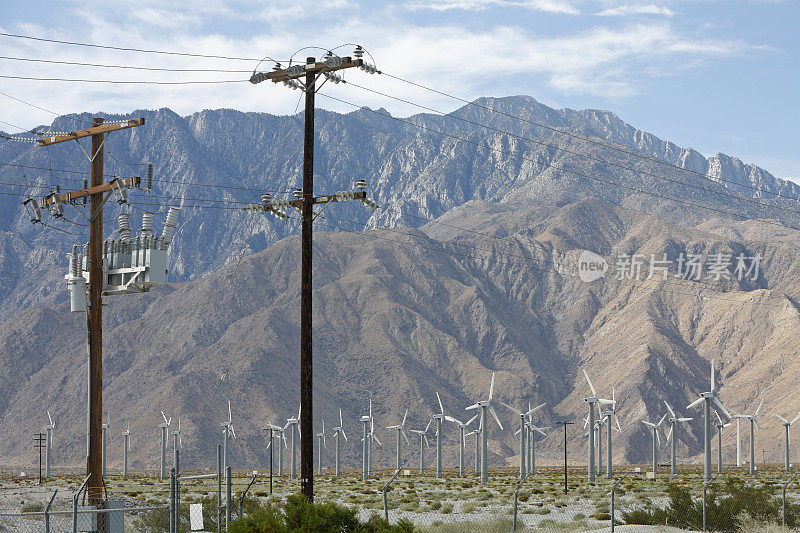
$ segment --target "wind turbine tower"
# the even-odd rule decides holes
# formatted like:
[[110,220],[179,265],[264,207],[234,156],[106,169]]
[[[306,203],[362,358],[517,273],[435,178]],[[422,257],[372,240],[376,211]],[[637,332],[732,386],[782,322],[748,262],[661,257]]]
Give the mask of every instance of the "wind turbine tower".
[[714,362],[712,359],[711,364],[711,384],[710,391],[701,393],[699,398],[685,407],[689,410],[703,402],[704,407],[704,480],[710,483],[712,474],[711,469],[711,421],[711,403],[715,404],[728,418],[732,418],[729,411],[725,407],[719,399],[715,387],[715,373]]
[[318,439],[318,474],[322,476],[323,460],[323,449],[326,448],[326,441],[324,419],[322,422],[322,431],[316,435]]
[[420,438],[420,474],[424,474],[425,462],[425,446],[430,447],[429,443],[426,436],[427,432],[430,428],[433,419],[429,419],[429,420],[424,430],[409,430],[413,433],[419,434]]
[[465,442],[465,430],[472,422],[478,418],[479,414],[475,414],[470,420],[465,423],[455,418],[448,415],[444,416],[446,420],[457,424],[459,428],[459,474],[462,478],[464,476],[465,462],[464,454]]
[[785,470],[788,471],[790,470],[790,428],[800,417],[800,412],[791,422],[781,416],[776,414],[774,415],[782,421],[785,429]]
[[754,426],[760,436],[762,436],[759,423],[758,425],[757,418],[763,405],[763,399],[756,410],[753,415],[739,414],[735,417],[748,420],[750,424],[749,430],[750,440],[750,447],[749,451],[750,459],[749,471],[750,475],[755,475],[755,468],[754,435]]
[[722,430],[726,427],[730,426],[732,424],[729,422],[724,424],[716,409],[715,414],[717,418],[718,422],[716,425],[718,436],[718,473],[721,473],[723,468],[722,449]]
[[652,456],[653,468],[654,480],[657,473],[658,460],[658,449],[657,444],[660,444],[660,437],[658,433],[658,429],[664,421],[666,417],[666,414],[661,417],[658,423],[655,424],[648,421],[641,421],[646,425],[651,428],[652,432]]
[[676,474],[677,471],[676,466],[676,438],[675,427],[677,423],[686,422],[693,420],[693,417],[685,417],[679,418],[669,404],[665,400],[664,402],[671,416],[667,420],[670,424],[670,428],[666,439],[670,441],[670,458],[671,474]]
[[171,421],[171,416],[168,420],[163,411],[161,412],[164,422],[158,425],[161,430],[161,436],[160,459],[160,479],[165,479],[166,475],[166,458],[167,436],[167,431],[170,425]]
[[482,484],[488,482],[488,452],[487,433],[488,425],[487,413],[490,413],[502,431],[503,427],[492,404],[494,384],[494,371],[492,373],[488,399],[480,401],[466,408],[466,410],[476,409],[480,408],[481,448],[481,471],[480,476]]
[[123,478],[127,480],[128,470],[128,457],[129,445],[130,433],[129,424],[130,423],[126,422],[126,431],[122,432],[123,440]]
[[297,442],[300,438],[298,425],[301,414],[301,407],[296,418],[294,417],[287,419],[287,423],[284,429],[289,429],[290,433],[291,452],[290,475],[290,479],[294,480],[297,476],[296,468],[297,452]]
[[340,422],[339,426],[333,428],[335,441],[335,472],[336,476],[340,476],[340,441],[339,437],[340,433],[344,438],[346,442],[347,440],[346,434],[343,428],[343,423],[342,412],[339,408],[339,416]]
[[47,410],[48,421],[49,419],[49,424],[44,426],[43,429],[46,435],[45,444],[45,479],[49,479],[50,477],[51,456],[52,438],[55,426],[55,423],[50,414]]
[[401,434],[405,439],[408,446],[410,443],[405,430],[405,425],[408,413],[408,409],[406,409],[404,416],[401,423],[397,425],[386,427],[386,429],[396,429],[396,465],[395,470],[399,470],[401,463]]

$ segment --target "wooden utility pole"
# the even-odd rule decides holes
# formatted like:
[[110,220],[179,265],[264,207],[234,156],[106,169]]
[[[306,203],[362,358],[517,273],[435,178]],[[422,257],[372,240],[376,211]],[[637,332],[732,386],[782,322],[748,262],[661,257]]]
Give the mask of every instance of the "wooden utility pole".
[[313,180],[314,133],[314,115],[316,80],[322,76],[336,84],[343,80],[333,73],[339,70],[356,67],[360,67],[370,72],[378,72],[374,67],[365,63],[361,58],[339,57],[329,53],[321,63],[313,57],[308,57],[304,65],[296,64],[284,69],[278,65],[269,73],[254,73],[250,80],[253,85],[264,81],[281,82],[305,92],[305,112],[302,198],[292,201],[275,202],[269,201],[255,207],[264,212],[280,213],[279,209],[285,207],[299,208],[302,213],[301,252],[300,369],[300,433],[307,436],[301,439],[301,493],[313,502],[313,387],[312,306],[312,235],[314,214],[313,205],[345,200],[360,200],[374,209],[375,204],[368,201],[364,190],[355,191],[343,196],[335,195],[314,197]]
[[120,178],[104,184],[104,142],[110,132],[144,125],[145,119],[141,118],[106,124],[103,118],[93,118],[91,128],[44,138],[37,141],[41,147],[91,137],[91,151],[86,154],[90,162],[90,187],[62,194],[53,194],[42,199],[41,205],[45,207],[58,204],[71,202],[79,198],[90,197],[89,262],[89,303],[87,311],[88,352],[87,433],[87,472],[88,476],[87,491],[89,503],[93,505],[101,503],[103,494],[102,463],[102,415],[103,411],[102,396],[102,296],[104,276],[103,269],[103,207],[110,194],[116,189],[139,186],[140,177]]
[[568,466],[567,459],[568,461],[567,448],[567,426],[575,423],[568,421],[557,421],[556,424],[563,424],[564,428],[564,494],[568,493]]
[[[301,441],[301,491],[309,500],[313,502],[313,377],[312,322],[312,235],[314,190],[313,185],[315,78],[317,74],[314,70],[308,70],[306,74],[303,179],[303,199],[301,243],[301,307],[300,311],[301,331],[300,376],[300,402],[301,406],[300,429],[302,435],[306,435]],[[315,64],[315,58],[309,57],[306,64]]]
[[38,448],[39,456],[39,466],[38,481],[38,485],[42,485],[42,450],[45,446],[45,434],[41,433],[35,433],[34,436],[34,447]]
[[[90,199],[89,270],[89,306],[87,310],[88,350],[88,434],[87,473],[89,477],[87,488],[90,504],[95,504],[102,500],[102,415],[103,411],[102,398],[102,290],[103,280],[102,257],[103,235],[103,211],[102,206],[103,198],[101,194],[93,194]],[[90,187],[99,187],[103,182],[104,160],[103,142],[105,134],[91,132],[91,166]],[[105,120],[101,118],[93,118],[92,123],[93,127],[99,127]]]

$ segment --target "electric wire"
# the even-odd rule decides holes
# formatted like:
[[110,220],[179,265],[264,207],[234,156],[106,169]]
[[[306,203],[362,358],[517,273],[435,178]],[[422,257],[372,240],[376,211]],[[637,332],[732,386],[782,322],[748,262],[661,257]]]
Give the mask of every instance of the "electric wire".
[[147,67],[113,64],[104,64],[51,60],[5,56],[0,56],[0,60],[6,60],[41,63],[88,67],[107,68],[123,69],[164,72],[172,72],[189,73],[193,72],[204,73],[241,73],[250,74],[252,70],[222,69],[194,69],[155,67]]
[[750,217],[731,211],[693,202],[679,198],[669,196],[643,189],[617,181],[608,180],[573,169],[551,163],[542,163],[533,158],[514,153],[508,150],[493,147],[483,142],[479,142],[453,134],[445,132],[405,119],[375,110],[323,93],[316,93],[319,95],[359,109],[363,109],[377,115],[395,120],[417,128],[439,134],[452,139],[474,145],[484,149],[547,167],[556,170],[640,193],[672,201],[693,207],[720,213],[744,220],[757,220],[764,223],[800,231],[800,228],[772,220]]
[[[472,125],[551,149],[632,172],[637,174],[644,175],[701,191],[727,197],[761,206],[770,209],[775,209],[800,214],[800,210],[796,210],[776,205],[764,203],[754,199],[721,190],[709,189],[700,184],[694,184],[684,181],[670,178],[666,176],[652,173],[642,169],[637,169],[599,157],[579,152],[520,135],[485,124],[474,121],[449,113],[380,91],[359,85],[353,82],[348,82],[348,85],[388,98],[432,112],[446,118],[452,118],[463,122]],[[800,198],[788,196],[781,196],[782,198],[800,201]]]
[[259,61],[259,58],[250,58],[201,54],[195,53],[177,52],[149,49],[131,48],[70,41],[51,39],[25,35],[0,32],[0,36],[44,42],[66,45],[87,47],[123,51],[180,56],[216,59],[246,61]]
[[8,98],[24,104],[37,109],[44,111],[53,115],[57,117],[63,117],[69,120],[83,124],[83,123],[87,123],[91,124],[92,122],[84,119],[80,119],[67,115],[63,115],[37,105],[31,103],[17,97],[12,96],[4,92],[0,91],[0,95],[4,96]]
[[38,81],[59,82],[94,83],[123,84],[146,85],[197,85],[220,84],[243,83],[249,83],[248,79],[232,80],[205,80],[183,81],[166,81],[144,80],[102,80],[78,78],[62,78],[40,77],[26,76],[4,75],[0,75],[0,78]]
[[555,127],[486,106],[475,101],[471,101],[395,75],[382,71],[381,74],[391,78],[458,101],[470,106],[478,107],[490,112],[502,115],[515,120],[537,126],[554,132],[558,134],[567,136],[643,159],[662,165],[668,166],[680,171],[694,174],[709,179],[717,180],[748,188],[778,197],[783,197],[780,192],[777,193],[751,185],[713,177],[705,173],[677,165],[643,153],[630,150],[610,142]]

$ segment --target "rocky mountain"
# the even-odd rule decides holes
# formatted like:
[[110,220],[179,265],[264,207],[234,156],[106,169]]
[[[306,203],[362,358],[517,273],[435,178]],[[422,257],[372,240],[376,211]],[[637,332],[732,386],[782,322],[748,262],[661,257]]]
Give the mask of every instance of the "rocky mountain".
[[[482,100],[453,114],[464,120],[420,114],[397,122],[382,110],[359,110],[348,115],[319,112],[315,185],[320,192],[349,188],[353,180],[368,177],[381,208],[371,214],[358,205],[336,206],[317,220],[315,290],[316,416],[330,425],[342,407],[352,436],[368,398],[374,398],[379,427],[392,424],[408,406],[412,425],[424,424],[434,408],[436,390],[455,417],[467,416],[461,409],[484,395],[493,370],[499,397],[519,405],[547,401],[542,423],[583,414],[583,368],[606,395],[615,388],[623,431],[614,444],[617,460],[646,461],[650,438],[639,418],[661,418],[664,400],[680,408],[707,385],[709,359],[721,361],[722,400],[738,411],[752,410],[768,389],[766,411],[786,413],[796,409],[795,376],[797,303],[797,213],[785,197],[800,195],[795,185],[722,154],[709,159],[635,129],[608,112],[553,110],[526,97]],[[118,162],[155,161],[158,188],[150,197],[136,193],[130,209],[156,209],[183,196],[182,226],[171,251],[171,283],[141,297],[107,297],[105,333],[105,398],[112,424],[130,420],[136,465],[156,464],[159,410],[182,419],[188,465],[210,466],[227,398],[233,402],[240,440],[234,448],[234,464],[249,466],[264,460],[262,423],[287,418],[297,406],[298,246],[296,221],[281,223],[236,209],[268,189],[275,196],[299,183],[301,122],[297,118],[209,110],[185,118],[163,110],[132,114],[148,118],[146,127],[111,136],[106,173],[124,175],[142,171]],[[82,454],[85,404],[85,322],[69,313],[63,286],[64,251],[81,237],[31,226],[20,211],[17,196],[1,196],[0,257],[0,423],[5,442],[0,464],[29,462],[28,427],[49,409],[59,419],[57,464],[78,465]],[[585,284],[576,273],[580,251],[588,249],[610,260],[641,253],[645,272],[653,257],[724,254],[762,257],[758,274],[742,279],[682,279],[673,263],[668,279],[635,280],[611,271],[604,279]],[[77,149],[4,148],[3,160],[27,167],[4,167],[2,182],[51,184],[59,169],[88,167]],[[494,461],[514,462],[515,437],[492,429]],[[678,437],[683,457],[700,452],[701,425],[697,419]],[[557,457],[561,439],[556,434],[541,442],[544,459]],[[85,116],[58,118],[52,129],[68,129]],[[448,462],[455,458],[455,428],[447,428]],[[359,446],[348,443],[344,456],[354,465]],[[581,432],[576,430],[569,445],[575,454],[580,448]],[[764,424],[766,438],[778,436],[781,427]],[[376,457],[385,466],[393,459],[388,447]],[[56,227],[80,233],[86,228],[59,222]]]

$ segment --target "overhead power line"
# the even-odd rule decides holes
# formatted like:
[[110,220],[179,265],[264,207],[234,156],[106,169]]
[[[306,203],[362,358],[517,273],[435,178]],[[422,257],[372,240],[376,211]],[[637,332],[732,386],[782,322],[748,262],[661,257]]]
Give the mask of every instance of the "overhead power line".
[[[700,184],[695,184],[657,174],[618,163],[599,157],[555,145],[542,141],[520,135],[498,128],[484,124],[442,111],[399,97],[356,84],[348,81],[348,85],[376,94],[402,102],[438,114],[443,117],[450,118],[514,138],[592,161],[598,162],[635,173],[648,176],[713,194],[751,203],[767,208],[794,212],[800,214],[800,211],[793,210],[776,205],[763,203],[755,199],[738,195],[733,192],[729,192],[707,188]],[[738,184],[739,183],[728,180],[720,179],[722,181]]]
[[18,34],[4,33],[0,32],[0,36],[44,42],[66,45],[96,48],[113,50],[155,54],[216,59],[247,61],[259,61],[264,58],[251,58],[204,54],[147,49],[132,48],[68,41],[44,38]]
[[58,78],[36,77],[5,75],[0,75],[0,78],[40,81],[57,82],[97,83],[120,84],[157,85],[183,85],[208,84],[249,83],[249,80],[207,80],[185,81],[164,81],[142,80],[127,81],[123,80],[101,80],[68,78]]
[[613,143],[571,131],[562,129],[540,122],[515,115],[481,104],[476,101],[471,101],[425,85],[382,71],[381,74],[391,78],[458,101],[470,106],[477,107],[496,114],[502,115],[515,120],[533,125],[592,144],[605,147],[635,157],[673,168],[680,171],[693,174],[713,180],[726,181],[735,185],[752,189],[778,197],[783,197],[780,193],[764,190],[754,186],[712,177],[705,173],[677,165],[656,157],[639,152],[630,150]]
[[253,70],[229,69],[171,68],[161,67],[148,67],[112,64],[106,64],[90,63],[71,61],[47,60],[43,59],[15,57],[9,56],[0,56],[0,60],[18,61],[25,62],[42,63],[63,65],[89,67],[137,70],[148,71],[191,73],[189,72],[210,73],[243,73],[250,74]]
[[556,170],[639,193],[672,201],[693,207],[724,214],[742,220],[756,220],[764,223],[800,231],[800,228],[780,222],[760,218],[756,219],[731,211],[693,202],[679,198],[665,195],[616,181],[609,180],[552,163],[543,163],[535,159],[503,149],[490,146],[483,142],[476,141],[446,132],[441,131],[431,127],[375,110],[323,93],[318,93],[319,95],[351,106],[357,109],[363,109],[377,115],[404,123],[414,127],[442,135],[449,138],[477,146],[491,151],[537,164]]

